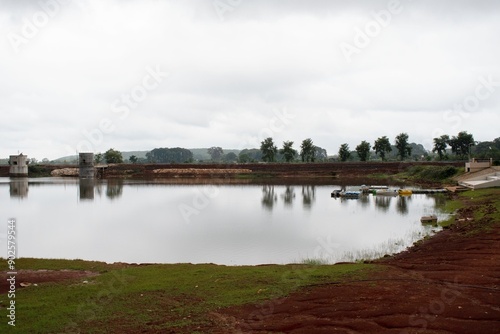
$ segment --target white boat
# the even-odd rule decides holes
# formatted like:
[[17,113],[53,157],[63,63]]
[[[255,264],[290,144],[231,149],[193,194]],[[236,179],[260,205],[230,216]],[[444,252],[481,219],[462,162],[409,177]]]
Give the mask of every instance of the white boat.
[[371,190],[386,190],[390,187],[383,185],[373,185],[368,188]]
[[340,195],[341,197],[348,198],[356,199],[360,197],[361,193],[360,191],[343,191],[345,192],[341,192]]
[[377,189],[379,190],[375,190],[374,194],[378,196],[396,196],[398,195],[398,191],[397,190],[383,189]]

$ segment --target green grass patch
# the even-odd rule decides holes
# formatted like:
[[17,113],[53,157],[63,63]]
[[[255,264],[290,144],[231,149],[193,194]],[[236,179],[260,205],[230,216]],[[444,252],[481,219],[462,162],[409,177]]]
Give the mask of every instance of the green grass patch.
[[416,181],[421,180],[431,182],[450,182],[452,177],[459,175],[462,169],[456,167],[450,166],[424,166],[418,165],[407,168],[404,172],[397,174],[398,178],[403,178]]
[[[206,328],[210,325],[209,313],[224,307],[249,303],[258,303],[285,296],[303,286],[367,277],[378,266],[364,264],[318,265],[308,264],[252,266],[238,266],[232,267],[207,264],[200,265],[178,264],[135,266],[123,266],[120,270],[115,266],[97,262],[33,259],[17,259],[16,266],[23,269],[50,269],[55,270],[68,269],[91,270],[100,271],[101,275],[84,279],[72,280],[56,283],[45,283],[18,290],[16,294],[16,328],[22,333],[47,333],[78,332],[78,328],[84,333],[117,333],[138,330],[165,332]],[[0,303],[3,309],[7,304],[7,298],[2,298]]]
[[[453,213],[468,207],[473,207],[474,209],[472,213],[474,220],[472,234],[486,229],[490,229],[494,224],[500,223],[500,188],[496,188],[491,188],[465,191],[458,194],[456,199],[446,201],[443,210],[446,212]],[[451,225],[455,222],[455,217],[452,216],[450,219],[440,222],[440,225],[444,227]]]

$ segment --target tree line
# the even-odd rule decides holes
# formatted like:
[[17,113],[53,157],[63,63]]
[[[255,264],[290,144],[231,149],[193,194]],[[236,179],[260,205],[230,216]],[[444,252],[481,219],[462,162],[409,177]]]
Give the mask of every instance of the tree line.
[[[361,161],[369,161],[373,152],[378,160],[386,161],[389,154],[394,150],[396,159],[403,161],[412,157],[412,150],[419,145],[409,142],[409,135],[406,133],[401,133],[395,137],[393,146],[387,136],[383,136],[376,139],[372,146],[368,141],[364,140],[352,151],[347,143],[341,144],[338,151],[338,160],[343,162],[353,160],[357,154],[357,159]],[[293,148],[293,141],[284,141],[282,148],[279,149],[274,143],[272,138],[268,137],[261,142],[261,160],[267,162],[283,161],[287,162],[298,161],[306,162],[323,161],[327,159],[326,151],[314,145],[310,138],[303,140],[300,147],[300,152]],[[472,134],[462,131],[456,136],[443,135],[438,138],[434,138],[434,146],[432,152],[438,154],[439,160],[449,159],[448,150],[459,159],[464,159],[471,153],[471,147],[476,144]],[[432,159],[425,150],[421,150],[425,159]],[[282,158],[277,160],[278,154],[281,154]]]
[[[252,148],[239,151],[235,150],[225,153],[221,147],[213,146],[207,149],[201,159],[198,148],[196,159],[191,150],[179,147],[167,148],[156,148],[146,153],[145,157],[129,156],[126,162],[121,152],[112,148],[103,153],[95,153],[95,163],[121,163],[125,162],[134,163],[184,163],[203,162],[226,163],[272,162],[305,162],[346,161],[358,160],[360,161],[379,160],[385,161],[389,160],[424,159],[429,160],[433,159],[440,160],[464,160],[470,157],[481,158],[493,158],[498,165],[500,160],[500,137],[492,141],[478,142],[474,140],[474,136],[466,131],[461,131],[457,135],[451,136],[447,134],[434,138],[432,151],[435,155],[431,156],[421,144],[410,143],[408,133],[401,133],[395,137],[393,144],[387,136],[378,137],[372,144],[368,140],[363,140],[352,150],[347,143],[341,144],[336,155],[332,157],[328,157],[326,149],[316,146],[311,138],[307,138],[302,141],[299,148],[294,148],[294,141],[284,141],[279,148],[271,137],[265,138],[261,143],[260,148]],[[45,158],[40,162],[32,157],[29,164],[39,164],[58,163]],[[2,163],[7,164],[9,159],[0,159]]]

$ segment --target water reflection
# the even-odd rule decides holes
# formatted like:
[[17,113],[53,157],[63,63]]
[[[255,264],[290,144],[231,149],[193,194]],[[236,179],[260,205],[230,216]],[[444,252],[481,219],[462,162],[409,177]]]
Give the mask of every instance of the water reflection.
[[399,214],[400,213],[402,215],[407,215],[408,213],[408,203],[411,199],[411,196],[398,196],[397,199],[397,203],[396,208]]
[[293,202],[294,198],[295,200],[295,195],[294,188],[293,186],[287,185],[284,192],[281,196],[281,197],[283,200],[285,205],[288,206],[292,206]]
[[310,186],[308,185],[304,186],[302,186],[302,188],[303,204],[304,208],[309,209],[312,207],[312,203],[314,202],[315,198],[315,186],[313,185]]
[[274,205],[277,200],[277,196],[275,193],[274,185],[264,185],[262,191],[263,192],[262,203],[263,207],[264,207],[269,210],[272,210]]
[[426,195],[428,198],[432,198],[434,200],[436,207],[444,207],[446,202],[446,196],[443,194],[434,194],[432,195],[428,194]]
[[359,199],[360,202],[362,207],[364,207],[369,206],[370,202],[370,199],[368,195],[361,195]]
[[[346,261],[344,254],[354,254],[355,261],[359,251],[388,253],[396,246],[399,251],[430,232],[419,222],[423,215],[440,214],[434,203],[441,203],[447,196],[414,195],[410,198],[368,195],[358,200],[330,198],[330,193],[341,186],[295,184],[217,185],[217,193],[203,204],[197,201],[198,194],[214,193],[213,185],[197,184],[166,184],[162,181],[104,180],[52,179],[11,180],[3,177],[0,181],[0,210],[23,221],[19,228],[25,240],[21,257],[80,258],[110,262],[191,263],[213,263],[233,265],[297,262],[323,254],[328,262]],[[189,223],[178,209],[184,205],[192,205],[198,212]],[[318,247],[332,251],[317,252]],[[0,248],[6,246],[0,238]],[[137,229],[137,222],[141,222],[141,229]],[[39,222],[50,222],[50,227]],[[51,247],[56,241],[60,247]],[[348,191],[356,188],[347,186]],[[16,200],[25,195],[24,200]],[[333,243],[339,247],[332,249]],[[72,217],[70,224],[67,217]]]
[[[261,200],[262,206],[269,210],[272,210],[278,201],[278,195],[274,185],[262,185],[262,198]],[[307,185],[305,186],[301,186],[302,203],[304,208],[310,209],[315,200],[315,185]],[[286,185],[283,192],[279,196],[283,202],[286,207],[292,207],[296,196],[295,191],[295,187],[291,185]]]
[[[96,193],[101,198],[103,194],[103,184],[93,179],[80,179],[79,184],[79,196],[80,200],[88,200],[93,201]],[[105,194],[108,198],[113,200],[120,198],[123,194],[123,180],[108,180],[106,184]]]
[[10,184],[10,197],[19,198],[24,198],[28,196],[28,178],[14,178],[16,179],[11,179]]
[[375,196],[375,206],[381,210],[381,211],[386,212],[389,210],[390,205],[391,201],[393,198],[393,196]]
[[117,199],[121,197],[123,192],[123,180],[108,180],[106,191],[106,196],[111,199]]
[[[77,180],[73,179],[66,179],[52,180],[48,181],[43,179],[16,178],[8,180],[9,181],[1,184],[5,185],[9,184],[9,193],[11,198],[19,198],[23,199],[28,197],[29,187],[39,187],[48,184],[60,183],[65,185],[79,183],[76,189],[77,195],[80,201],[93,201],[97,195],[98,197],[102,197],[103,193],[110,199],[114,200],[120,198],[123,194],[124,180],[108,180],[106,183],[99,180],[91,179],[81,179]],[[102,190],[105,186],[105,191]]]
[[95,183],[94,179],[80,179],[79,184],[79,196],[80,200],[94,200],[94,189]]

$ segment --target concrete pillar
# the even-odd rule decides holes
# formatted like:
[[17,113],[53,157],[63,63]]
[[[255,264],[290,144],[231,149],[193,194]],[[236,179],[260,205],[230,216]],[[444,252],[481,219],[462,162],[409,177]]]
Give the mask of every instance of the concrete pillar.
[[28,158],[25,154],[24,156],[22,153],[18,155],[10,155],[9,160],[10,170],[9,172],[10,176],[17,177],[27,177],[28,175]]
[[82,178],[94,178],[95,176],[94,158],[94,154],[92,153],[79,153],[79,177]]

